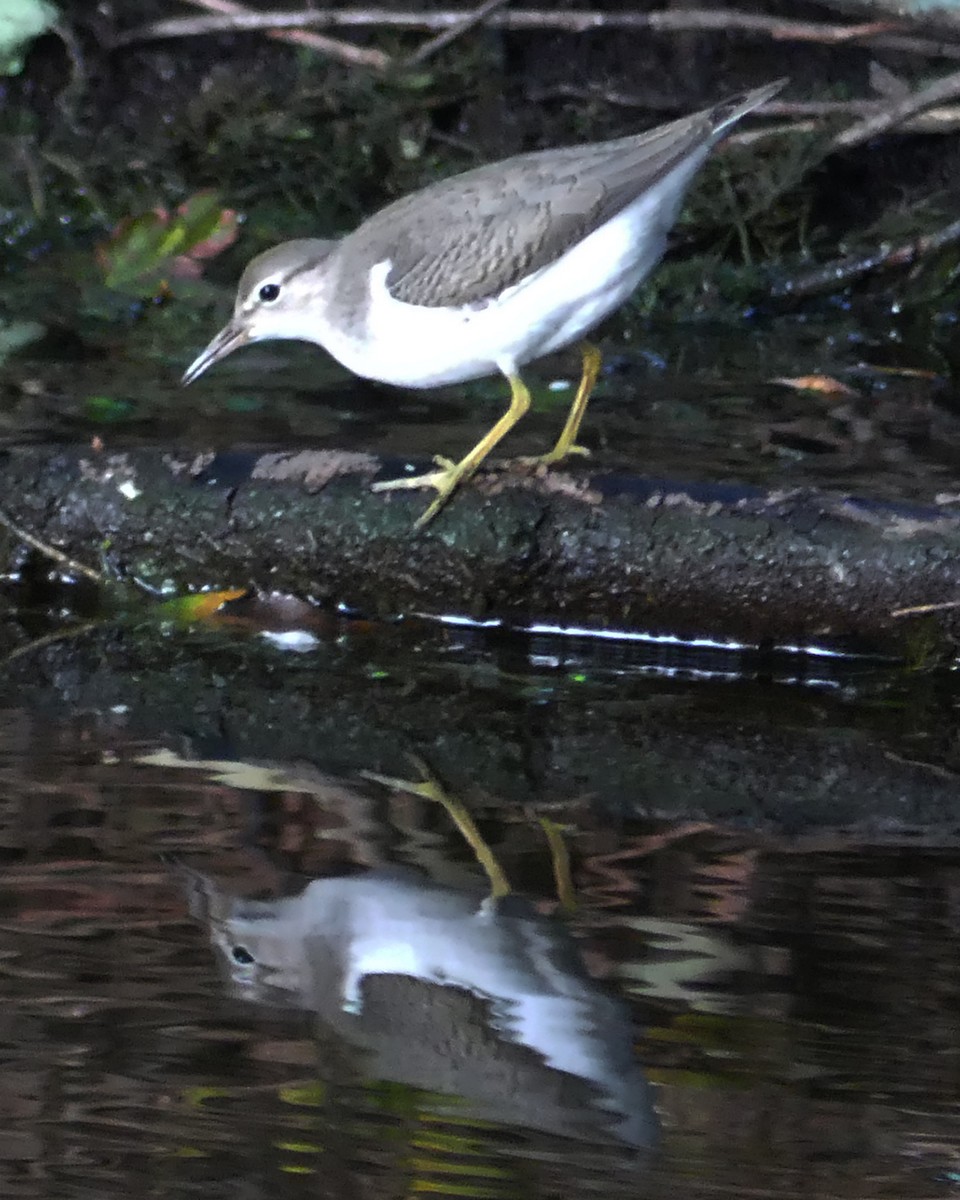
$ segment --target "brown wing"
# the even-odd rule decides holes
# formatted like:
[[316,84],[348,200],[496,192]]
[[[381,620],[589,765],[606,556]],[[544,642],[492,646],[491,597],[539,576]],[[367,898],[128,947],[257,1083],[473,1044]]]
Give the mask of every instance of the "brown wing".
[[783,86],[781,81],[651,131],[616,140],[522,155],[441,181],[392,204],[368,220],[352,237],[383,246],[380,238],[389,238],[392,266],[386,283],[391,294],[402,302],[429,307],[478,303],[495,297],[527,275],[555,261],[574,244],[605,223],[686,159],[691,159],[691,177],[710,146],[734,122]]
[[383,210],[372,219],[390,226],[392,267],[386,283],[392,295],[403,302],[427,306],[462,305],[481,302],[496,296],[526,276],[558,259],[564,252],[623,209],[708,136],[711,129],[701,120],[686,136],[638,140],[634,138],[583,147],[524,155],[440,182]]

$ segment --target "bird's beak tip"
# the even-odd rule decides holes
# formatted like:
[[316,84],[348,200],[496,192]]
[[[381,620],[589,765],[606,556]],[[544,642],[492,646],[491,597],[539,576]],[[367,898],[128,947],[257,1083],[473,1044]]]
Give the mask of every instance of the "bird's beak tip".
[[247,331],[231,321],[220,331],[186,369],[181,378],[181,386],[187,386],[193,382],[211,366],[247,342],[249,338]]

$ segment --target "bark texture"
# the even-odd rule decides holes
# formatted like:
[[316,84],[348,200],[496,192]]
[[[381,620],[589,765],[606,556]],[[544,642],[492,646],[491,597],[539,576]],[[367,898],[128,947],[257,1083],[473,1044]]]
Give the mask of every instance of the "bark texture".
[[[949,607],[917,617],[894,615],[906,606],[944,604],[960,598],[960,516],[946,508],[901,506],[806,490],[772,492],[555,470],[535,473],[516,467],[483,475],[462,490],[426,531],[411,528],[429,498],[424,492],[371,493],[370,482],[402,473],[405,464],[334,451],[209,454],[136,449],[113,452],[80,447],[9,447],[0,460],[0,481],[7,518],[80,562],[164,591],[243,586],[353,606],[371,616],[415,612],[631,630],[656,630],[766,643],[850,637],[903,646],[921,628],[950,638],[957,632],[960,610]],[[5,540],[5,570],[17,568],[23,543],[10,531]]]

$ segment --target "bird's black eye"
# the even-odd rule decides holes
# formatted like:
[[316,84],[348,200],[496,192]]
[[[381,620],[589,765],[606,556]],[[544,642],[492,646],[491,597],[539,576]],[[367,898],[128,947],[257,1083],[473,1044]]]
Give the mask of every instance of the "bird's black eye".
[[255,961],[252,954],[242,945],[235,945],[231,951],[231,956],[236,964],[245,966],[252,965]]
[[280,286],[275,283],[269,283],[262,286],[259,290],[259,299],[263,302],[268,303],[277,299],[280,293]]

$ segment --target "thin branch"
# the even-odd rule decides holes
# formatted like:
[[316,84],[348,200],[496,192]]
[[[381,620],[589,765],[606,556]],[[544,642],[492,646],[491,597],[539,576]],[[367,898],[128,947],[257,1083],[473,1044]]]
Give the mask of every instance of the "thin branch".
[[[960,59],[960,43],[948,40],[908,36],[895,32],[906,27],[896,20],[855,24],[801,21],[722,9],[681,9],[648,13],[581,10],[518,9],[492,13],[484,19],[490,27],[512,30],[533,29],[580,33],[605,29],[633,29],[669,33],[692,32],[735,32],[777,40],[829,44],[868,43],[874,47],[934,57]],[[288,30],[312,28],[354,28],[387,27],[440,32],[458,27],[464,20],[463,10],[403,11],[381,8],[329,8],[240,14],[234,17],[179,18],[153,22],[119,35],[115,44],[247,30]]]
[[[860,116],[870,119],[889,109],[889,101],[872,99],[854,99],[845,101],[805,102],[780,101],[776,100],[766,102],[763,107],[764,115],[772,117],[811,117]],[[918,112],[900,123],[900,129],[911,132],[952,132],[960,120],[960,107],[944,105]]]
[[84,633],[96,628],[100,625],[100,621],[88,620],[53,632],[37,638],[14,649],[4,656],[0,661],[6,665],[39,649],[58,642],[78,637]]
[[105,582],[103,575],[61,552],[51,545],[42,541],[16,522],[4,510],[0,509],[0,524],[16,537],[65,569],[75,574],[80,574],[101,585]]
[[927,87],[917,92],[885,102],[880,111],[861,122],[846,129],[834,138],[829,147],[830,151],[849,149],[870,140],[879,134],[903,123],[906,119],[960,95],[960,71],[943,76]]
[[935,612],[949,610],[960,606],[960,600],[950,601],[913,606],[892,610],[890,614],[892,618],[899,618],[904,616],[923,615]]
[[[581,86],[561,83],[549,87],[533,89],[526,93],[526,99],[534,103],[560,98],[567,98],[587,102],[599,100],[617,107],[634,108],[648,112],[676,113],[678,106],[676,98],[644,96],[596,85]],[[764,102],[760,113],[766,117],[798,118],[867,117],[886,109],[889,101],[878,99],[857,99],[826,101],[796,101],[775,99]],[[900,128],[912,132],[951,132],[960,125],[960,105],[930,109],[905,122]],[[749,131],[744,135],[733,134],[727,141],[754,140],[757,135],[765,137],[772,132],[814,132],[818,127],[814,122],[795,120],[789,124]]]
[[[378,49],[357,47],[351,43],[310,32],[301,28],[281,29],[275,26],[250,25],[250,19],[256,20],[261,14],[252,12],[233,0],[187,0],[196,6],[222,14],[220,17],[196,18],[191,20],[212,22],[221,21],[231,23],[226,27],[230,31],[254,28],[265,28],[267,36],[309,48],[328,57],[334,58],[352,65],[369,67],[379,70],[386,70],[392,63],[390,56]],[[125,41],[121,37],[119,45]]]
[[897,246],[880,248],[871,254],[847,258],[824,265],[802,277],[779,284],[774,290],[774,295],[795,297],[835,290],[853,280],[878,269],[911,265],[950,244],[960,241],[960,220],[955,220],[938,230]]
[[498,9],[504,6],[510,0],[486,0],[477,9],[463,17],[459,24],[443,31],[431,38],[405,60],[402,65],[407,68],[418,66],[474,27],[487,19]]

